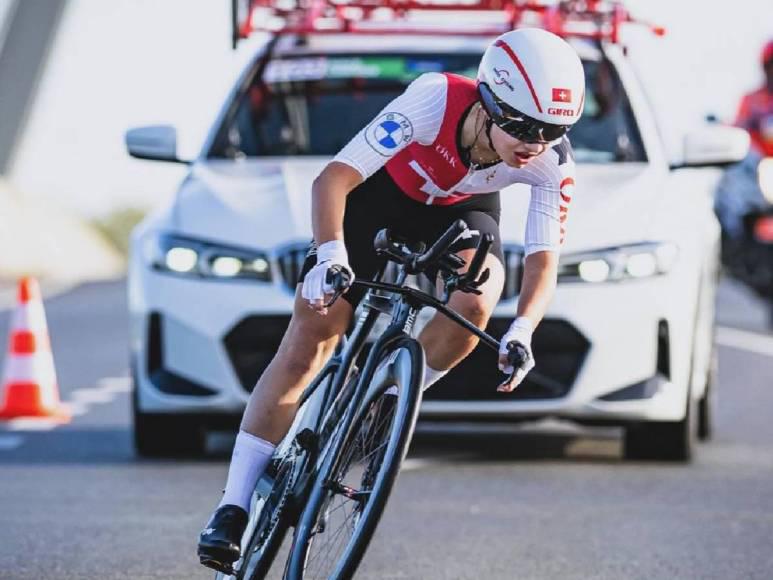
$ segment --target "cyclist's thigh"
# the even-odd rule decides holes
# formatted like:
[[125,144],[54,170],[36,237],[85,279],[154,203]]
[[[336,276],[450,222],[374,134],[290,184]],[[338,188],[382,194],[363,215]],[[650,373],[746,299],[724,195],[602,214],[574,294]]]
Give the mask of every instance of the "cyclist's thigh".
[[[357,278],[370,279],[380,270],[384,263],[384,259],[376,255],[373,246],[374,237],[380,229],[387,228],[398,233],[405,233],[406,224],[417,221],[416,214],[424,207],[398,191],[384,169],[370,177],[348,195],[344,220],[344,238],[350,264]],[[351,305],[356,308],[367,289],[354,287],[342,296]],[[316,263],[316,248],[312,243],[301,273],[300,281]]]

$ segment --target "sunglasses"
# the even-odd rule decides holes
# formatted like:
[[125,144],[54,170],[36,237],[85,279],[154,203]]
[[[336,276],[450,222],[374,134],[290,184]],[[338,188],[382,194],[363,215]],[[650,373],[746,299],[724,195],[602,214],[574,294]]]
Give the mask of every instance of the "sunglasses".
[[486,83],[479,83],[478,90],[483,107],[494,123],[502,130],[510,136],[523,142],[533,144],[545,144],[561,138],[569,131],[571,125],[556,125],[542,122],[532,118],[511,107],[496,96]]

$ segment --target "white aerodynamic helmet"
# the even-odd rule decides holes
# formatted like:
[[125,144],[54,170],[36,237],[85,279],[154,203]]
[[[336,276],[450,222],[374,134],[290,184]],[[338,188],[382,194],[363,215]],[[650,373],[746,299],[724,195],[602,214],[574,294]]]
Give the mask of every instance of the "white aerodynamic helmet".
[[478,90],[482,104],[494,123],[511,135],[521,140],[533,142],[552,141],[563,136],[582,114],[585,94],[585,83],[583,66],[575,50],[562,38],[543,29],[523,28],[502,34],[486,49],[480,64],[478,74]]

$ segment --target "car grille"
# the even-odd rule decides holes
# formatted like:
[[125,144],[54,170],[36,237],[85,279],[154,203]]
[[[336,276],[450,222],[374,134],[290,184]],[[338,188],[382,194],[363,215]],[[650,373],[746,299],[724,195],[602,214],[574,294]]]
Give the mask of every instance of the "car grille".
[[[275,253],[275,262],[281,278],[282,283],[286,290],[293,294],[300,280],[300,276],[309,248],[309,242],[298,242],[285,246]],[[503,300],[515,298],[520,293],[523,271],[523,250],[522,246],[508,245],[503,248],[505,263],[505,280],[502,295]],[[436,292],[435,283],[426,276],[421,275],[417,277],[409,277],[408,284],[429,293],[434,296]],[[389,262],[383,278],[386,281],[395,281],[397,273],[397,264]]]
[[278,316],[251,316],[244,319],[235,326],[223,339],[223,343],[234,370],[241,384],[246,391],[251,392],[254,388],[257,381],[276,353],[289,323],[290,317],[286,315]]
[[282,284],[290,293],[294,294],[301,275],[302,268],[309,250],[309,242],[298,242],[283,247],[276,252],[275,257],[276,265],[281,277]]
[[[442,401],[477,400],[527,400],[560,398],[568,394],[578,374],[589,348],[588,340],[566,321],[546,319],[542,321],[533,336],[532,345],[536,363],[535,371],[559,384],[562,389],[551,389],[537,383],[532,375],[528,375],[522,384],[511,393],[498,393],[495,388],[505,377],[497,369],[497,354],[489,348],[479,344],[474,351],[451,372],[425,393],[425,399]],[[510,319],[497,318],[490,321],[486,331],[494,337],[501,337],[510,325]]]

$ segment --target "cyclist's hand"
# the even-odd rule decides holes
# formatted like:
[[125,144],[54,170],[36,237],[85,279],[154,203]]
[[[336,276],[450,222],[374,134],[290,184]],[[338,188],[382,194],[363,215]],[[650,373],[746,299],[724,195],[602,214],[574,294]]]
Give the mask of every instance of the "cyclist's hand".
[[[518,317],[511,325],[509,329],[502,338],[500,343],[498,364],[500,371],[509,374],[513,374],[511,380],[500,385],[497,390],[500,392],[511,392],[521,383],[523,379],[534,366],[534,358],[531,349],[531,337],[533,332],[533,328],[530,320],[525,317]],[[508,343],[519,343],[526,351],[528,355],[521,366],[514,370],[508,360]]]
[[317,263],[307,274],[304,279],[301,292],[303,298],[308,301],[310,308],[323,315],[327,314],[327,305],[332,298],[334,290],[327,281],[327,273],[330,268],[337,266],[348,271],[352,280],[354,279],[354,274],[348,263],[348,257],[344,243],[340,240],[333,240],[319,245],[317,252]]

